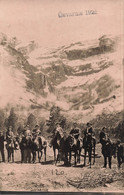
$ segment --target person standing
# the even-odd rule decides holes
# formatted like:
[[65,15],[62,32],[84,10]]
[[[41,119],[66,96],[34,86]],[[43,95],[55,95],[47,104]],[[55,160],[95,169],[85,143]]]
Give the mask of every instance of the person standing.
[[5,158],[4,149],[4,143],[5,139],[3,134],[0,130],[0,151],[2,158],[2,162],[5,162]]
[[101,144],[103,145],[105,141],[106,135],[106,129],[107,128],[103,127],[99,135],[99,139]]
[[103,127],[99,135],[101,146],[102,144],[102,152],[104,159],[104,164],[103,168],[106,168],[107,166],[107,158],[108,160],[109,167],[111,170],[112,158],[112,152],[113,148],[112,143],[106,132],[106,128],[104,127]]
[[122,145],[120,140],[118,139],[116,144],[117,154],[118,168],[120,168],[120,167],[123,162],[123,145]]

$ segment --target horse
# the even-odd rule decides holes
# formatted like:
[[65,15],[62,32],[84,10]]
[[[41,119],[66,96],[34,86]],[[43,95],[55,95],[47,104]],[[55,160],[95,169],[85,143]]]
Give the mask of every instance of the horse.
[[95,153],[96,141],[95,137],[91,136],[93,135],[89,133],[88,135],[84,137],[83,141],[84,155],[84,167],[86,164],[86,159],[87,153],[88,151],[89,163],[91,169],[91,164],[92,154],[93,152],[93,157],[94,159],[93,164],[95,164]]
[[[64,138],[64,134],[63,136],[58,130],[55,134],[54,138],[52,139],[52,143],[51,144],[53,148],[54,156],[54,158],[55,166],[59,160],[60,163],[60,160],[62,156],[61,157],[62,153],[62,150]],[[56,153],[58,150],[58,154],[56,156]]]
[[32,149],[33,159],[32,160],[34,164],[36,161],[36,152],[38,152],[38,156],[39,164],[41,162],[41,158],[44,150],[44,160],[46,163],[46,156],[47,142],[42,136],[34,136],[32,139]]
[[19,145],[17,141],[16,141],[14,137],[10,137],[12,138],[7,139],[6,150],[7,148],[8,158],[8,162],[12,161],[11,160],[11,158],[13,163],[14,161],[14,150],[18,150],[19,149]]
[[[65,165],[69,165],[70,166],[71,164],[72,152],[74,152],[74,164],[76,167],[77,162],[81,163],[80,162],[80,157],[82,148],[83,144],[82,146],[82,141],[81,139],[77,139],[73,136],[71,135],[67,135],[69,136],[65,139],[64,144],[65,161]],[[69,159],[68,157],[69,155]]]
[[20,143],[21,157],[21,163],[28,163],[26,162],[31,163],[31,156],[32,144],[32,140],[31,136],[23,136],[21,139]]

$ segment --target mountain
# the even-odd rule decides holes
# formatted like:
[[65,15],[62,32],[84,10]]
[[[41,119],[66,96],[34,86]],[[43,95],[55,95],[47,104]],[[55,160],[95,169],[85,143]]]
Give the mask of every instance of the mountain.
[[25,43],[18,41],[16,37],[9,38],[4,34],[0,34],[0,97],[1,107],[5,108],[13,106],[17,108],[17,110],[21,112],[21,110],[28,112],[30,111],[35,112],[47,117],[49,115],[49,111],[52,105],[59,106],[64,114],[66,116],[72,120],[75,120],[81,122],[87,121],[104,112],[108,113],[119,112],[123,109],[122,104],[122,84],[121,80],[122,76],[122,58],[121,53],[123,45],[122,46],[121,36],[113,37],[109,35],[105,35],[97,39],[90,41],[75,42],[68,45],[63,45],[56,48],[43,48],[33,41],[29,43]]

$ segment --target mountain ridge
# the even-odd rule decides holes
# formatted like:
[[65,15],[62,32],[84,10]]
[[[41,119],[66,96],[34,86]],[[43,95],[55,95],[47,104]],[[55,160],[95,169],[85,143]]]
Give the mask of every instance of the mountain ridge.
[[[3,103],[3,107],[6,107],[8,103],[11,105],[21,105],[25,107],[25,109],[33,110],[41,109],[48,113],[52,105],[60,106],[61,110],[68,113],[71,117],[77,113],[80,113],[76,115],[88,115],[87,119],[94,117],[105,109],[110,109],[110,112],[118,111],[122,110],[122,92],[120,76],[121,74],[119,67],[121,67],[120,50],[119,52],[120,37],[115,37],[103,36],[99,39],[88,42],[79,42],[73,43],[68,46],[63,46],[53,49],[47,48],[45,51],[33,41],[26,46],[13,43],[13,38],[10,42],[4,35],[1,39],[0,47],[1,59],[0,57],[2,71],[5,72],[6,68],[6,79],[10,77],[10,83],[13,82],[13,87],[7,88],[10,94],[4,93],[0,95],[0,99]],[[10,95],[11,91],[15,91],[14,96]],[[1,88],[6,89],[5,85],[1,86]],[[7,55],[2,55],[4,51]],[[2,73],[0,77],[4,79]],[[23,77],[19,77],[19,73]],[[4,97],[8,96],[8,100]]]

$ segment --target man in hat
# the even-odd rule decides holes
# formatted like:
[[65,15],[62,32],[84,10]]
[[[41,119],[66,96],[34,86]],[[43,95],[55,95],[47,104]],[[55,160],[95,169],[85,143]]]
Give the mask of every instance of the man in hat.
[[124,159],[123,158],[123,145],[121,143],[120,139],[118,139],[116,144],[117,152],[117,158],[118,164],[118,168],[120,168],[121,164],[122,164]]
[[5,162],[5,158],[4,149],[4,143],[5,139],[3,134],[0,130],[0,151],[2,158],[2,162]]
[[77,126],[77,125],[76,121],[74,124],[73,122],[73,127],[71,131],[70,132],[70,136],[71,134],[74,138],[78,139],[80,135],[80,130]]
[[73,122],[73,127],[70,132],[70,135],[73,136],[74,140],[74,144],[77,145],[78,148],[80,148],[81,142],[80,134],[80,130],[77,126],[77,125],[76,121],[74,124]]
[[41,131],[40,132],[39,125],[38,124],[34,126],[36,127],[33,129],[33,134],[34,136],[38,136]]
[[27,136],[25,137],[30,136],[31,136],[31,131],[29,127],[29,125],[26,125],[24,128],[24,136]]
[[102,145],[102,148],[101,148],[104,159],[104,164],[103,168],[106,168],[107,166],[107,158],[109,163],[109,168],[111,168],[111,165],[112,161],[111,163],[112,159],[112,149],[113,151],[112,146],[112,142],[106,132],[107,128],[106,130],[106,127],[103,127],[101,131],[99,136],[101,145]]
[[55,134],[59,133],[59,134],[61,137],[61,139],[64,135],[63,129],[62,128],[58,122],[56,125],[56,127]]
[[56,137],[57,135],[59,138],[60,139],[64,137],[64,133],[62,127],[61,128],[60,123],[56,123],[55,131],[54,132],[51,137],[52,139],[50,141],[49,145],[51,148],[53,144]]
[[100,143],[103,145],[106,139],[106,127],[103,127],[99,135]]
[[84,132],[84,136],[87,137],[89,135],[91,135],[92,137],[93,131],[92,124],[88,122],[87,125],[87,126]]

